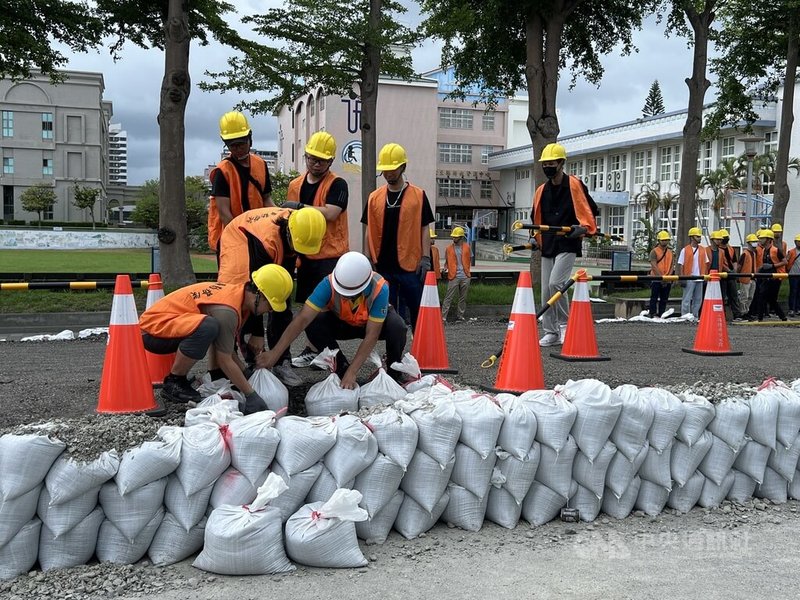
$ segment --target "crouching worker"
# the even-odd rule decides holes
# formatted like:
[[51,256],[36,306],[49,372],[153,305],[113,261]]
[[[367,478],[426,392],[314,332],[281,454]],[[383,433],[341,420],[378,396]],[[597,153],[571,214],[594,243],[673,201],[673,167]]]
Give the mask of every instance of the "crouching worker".
[[[304,330],[309,341],[316,348],[339,349],[338,340],[363,339],[351,363],[339,352],[337,356],[337,372],[345,389],[354,389],[358,372],[380,339],[386,342],[387,366],[400,361],[406,344],[407,328],[403,320],[389,304],[389,288],[384,278],[373,270],[367,257],[357,252],[348,252],[338,259],[332,274],[324,278],[316,287],[275,346],[256,357],[256,367],[269,368],[275,365],[283,353]],[[397,380],[402,379],[402,374],[389,367],[388,374]]]
[[155,354],[177,353],[170,374],[165,377],[161,393],[166,400],[182,403],[201,400],[200,395],[188,382],[187,375],[196,362],[204,357],[209,349],[208,363],[209,371],[219,369],[247,398],[242,410],[247,414],[267,409],[266,403],[253,389],[244,373],[245,365],[236,352],[236,338],[243,324],[250,315],[262,315],[267,312],[285,310],[287,300],[293,288],[292,276],[282,267],[271,263],[252,273],[252,280],[246,283],[234,284],[208,282],[189,285],[165,296],[143,313],[139,322],[145,348]]

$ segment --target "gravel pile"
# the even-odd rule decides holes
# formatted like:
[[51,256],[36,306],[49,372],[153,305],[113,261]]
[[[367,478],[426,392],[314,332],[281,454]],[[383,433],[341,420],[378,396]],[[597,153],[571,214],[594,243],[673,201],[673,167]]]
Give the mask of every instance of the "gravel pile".
[[692,384],[680,384],[669,386],[661,386],[675,394],[686,392],[696,395],[703,396],[713,404],[716,404],[727,399],[746,399],[752,397],[757,391],[757,387],[747,384],[727,382],[699,381]]

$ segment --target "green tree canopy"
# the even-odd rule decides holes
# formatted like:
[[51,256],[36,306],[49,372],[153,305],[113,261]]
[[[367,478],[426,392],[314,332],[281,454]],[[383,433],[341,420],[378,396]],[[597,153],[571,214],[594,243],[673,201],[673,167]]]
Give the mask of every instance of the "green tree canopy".
[[[201,176],[186,177],[185,183],[186,195],[185,199],[186,209],[187,228],[191,232],[206,225],[207,213],[207,203],[208,191]],[[135,208],[131,214],[131,218],[134,222],[143,224],[147,227],[155,229],[159,227],[159,206],[160,182],[156,180],[147,180],[142,186],[137,198]]]
[[42,213],[52,208],[57,201],[57,197],[51,185],[44,183],[33,185],[21,194],[20,199],[23,210],[30,212],[36,212],[38,216],[39,225],[41,225],[42,217]]
[[658,80],[656,80],[651,84],[642,112],[643,116],[646,117],[662,114],[666,111],[665,110],[661,89]]
[[100,196],[101,192],[101,188],[94,188],[80,185],[75,182],[73,186],[74,196],[73,205],[80,209],[89,211],[91,217],[93,230],[95,227],[95,223],[94,208],[97,200]]

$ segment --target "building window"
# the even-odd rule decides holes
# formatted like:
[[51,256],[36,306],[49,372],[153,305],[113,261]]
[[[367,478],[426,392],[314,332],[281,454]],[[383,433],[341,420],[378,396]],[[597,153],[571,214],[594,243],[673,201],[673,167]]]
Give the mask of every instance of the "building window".
[[493,111],[483,112],[482,119],[482,129],[485,131],[495,131],[495,112]]
[[481,150],[481,164],[488,165],[489,161],[489,156],[494,150],[494,146],[483,146]]
[[2,111],[2,133],[3,137],[13,137],[14,133],[14,115],[13,111]]
[[42,219],[45,220],[50,220],[52,221],[54,217],[53,207],[52,205],[44,209],[42,212]]
[[14,220],[14,186],[3,186],[3,220]]
[[444,163],[451,163],[468,164],[472,162],[472,147],[468,144],[454,144],[442,143],[438,145],[439,147],[439,162]]
[[732,136],[721,139],[721,148],[720,159],[735,158],[735,138]]
[[641,220],[646,218],[646,208],[644,204],[639,202],[635,202],[629,205],[631,212],[631,239],[639,232],[644,230],[644,226]]
[[588,177],[589,181],[587,186],[590,191],[601,190],[605,190],[604,181],[604,158],[599,158],[588,159]]
[[569,173],[585,182],[584,177],[584,160],[578,160],[574,162],[569,162]]
[[53,139],[54,136],[53,131],[53,113],[42,113],[42,139],[46,140]]
[[438,178],[437,182],[439,190],[439,197],[446,198],[469,198],[471,195],[471,181],[460,179],[452,179]]
[[313,98],[310,97],[308,103],[308,110],[309,116],[314,116],[315,114],[316,104],[313,99]]
[[642,185],[652,181],[652,150],[634,152],[634,185]]
[[765,135],[764,154],[777,153],[778,141],[778,134],[777,130],[772,132],[767,132]]
[[611,191],[622,191],[626,189],[627,185],[627,154],[621,154],[619,155],[613,155],[610,160],[611,171],[609,174],[609,180],[608,182],[611,186]]
[[492,190],[493,188],[492,181],[480,181],[480,199],[492,199]]
[[516,180],[520,180],[529,179],[530,177],[530,169],[523,169],[519,170],[515,170],[515,176]]
[[698,172],[704,175],[709,174],[713,170],[712,155],[712,141],[707,141],[701,143],[698,161]]
[[439,108],[439,124],[441,128],[448,129],[467,129],[471,130],[473,126],[473,114],[470,110],[454,108]]
[[669,146],[660,148],[660,181],[677,181],[680,177],[680,146]]
[[612,235],[624,236],[625,213],[626,207],[622,206],[611,206],[608,211],[608,224],[605,232]]
[[53,159],[49,158],[44,158],[42,162],[42,174],[52,176],[53,174]]
[[319,105],[319,111],[322,112],[325,108],[325,98],[324,96],[320,96],[318,101]]
[[3,157],[3,174],[14,174],[14,157]]

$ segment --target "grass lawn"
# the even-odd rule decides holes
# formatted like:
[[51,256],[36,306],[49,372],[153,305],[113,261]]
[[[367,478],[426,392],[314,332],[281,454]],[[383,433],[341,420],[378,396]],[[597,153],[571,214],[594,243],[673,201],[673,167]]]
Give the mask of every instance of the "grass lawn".
[[[79,250],[15,250],[5,249],[0,251],[0,273],[107,273],[111,274],[122,273],[149,273],[151,268],[151,251],[147,249]],[[196,273],[216,272],[216,261],[214,255],[192,255],[192,263]]]

